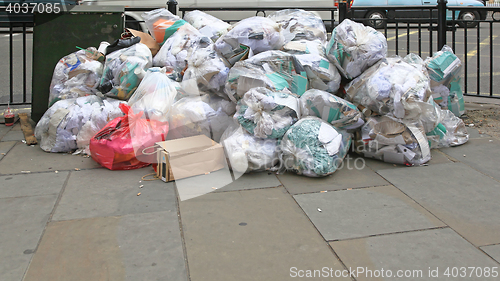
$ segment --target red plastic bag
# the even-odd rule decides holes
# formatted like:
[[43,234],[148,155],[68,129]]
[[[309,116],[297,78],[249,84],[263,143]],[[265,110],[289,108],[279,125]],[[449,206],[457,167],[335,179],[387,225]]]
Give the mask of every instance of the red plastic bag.
[[103,166],[111,170],[125,170],[141,168],[156,162],[156,156],[142,153],[145,149],[154,146],[156,142],[164,141],[167,135],[169,126],[167,122],[161,122],[142,118],[143,113],[142,111],[135,115],[128,105],[124,104],[120,104],[120,108],[125,114],[125,116],[116,118],[109,123],[91,139],[90,144],[91,155],[94,160]]

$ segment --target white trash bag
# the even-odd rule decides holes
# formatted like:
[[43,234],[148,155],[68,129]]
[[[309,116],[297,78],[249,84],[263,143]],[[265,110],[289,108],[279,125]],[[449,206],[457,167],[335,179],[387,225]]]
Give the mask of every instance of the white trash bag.
[[280,92],[275,92],[265,88],[260,87],[252,89],[246,93],[242,99],[238,101],[234,118],[241,126],[251,134],[260,138],[280,139],[285,133],[300,117],[299,100],[292,95],[284,91]]
[[281,25],[270,19],[256,16],[242,20],[232,26],[232,27],[228,33],[218,39],[215,44],[217,52],[225,58],[229,65],[234,65],[235,62],[245,58],[265,51],[281,49],[285,41]]
[[266,17],[275,21],[279,24],[282,24],[282,27],[285,32],[286,42],[304,39],[309,40],[321,40],[324,44],[327,39],[327,34],[325,26],[321,18],[316,14],[312,12],[299,9],[284,9],[273,13]]
[[393,57],[384,59],[364,72],[364,73],[349,83],[346,87],[346,99],[351,102],[361,105],[380,115],[389,115],[397,118],[406,119],[418,119],[424,109],[421,108],[427,106],[427,101],[431,96],[429,85],[429,77],[416,66],[403,61],[400,57]]
[[276,166],[279,160],[278,143],[277,139],[263,139],[255,137],[239,126],[231,126],[226,130],[221,138],[221,143],[224,147],[232,169],[237,172],[245,173],[269,170]]
[[120,49],[109,54],[106,57],[103,73],[99,88],[102,94],[114,98],[127,101],[136,89],[146,73],[146,70],[152,66],[152,54],[149,48],[144,43],[137,43],[127,48]]
[[147,73],[137,89],[131,97],[128,102],[134,112],[144,111],[146,118],[164,122],[168,121],[168,117],[176,96],[177,94],[177,83],[168,78],[165,68],[154,67],[147,70]]
[[183,97],[174,104],[171,111],[169,123],[169,132],[166,139],[175,139],[203,134],[217,142],[218,142],[224,131],[228,128],[229,124],[233,123],[232,116],[235,111],[235,104],[231,102],[218,97],[211,97],[207,94],[202,96],[193,96]]
[[301,115],[302,117],[309,116],[316,116],[329,123],[336,128],[341,129],[356,129],[360,127],[364,124],[361,113],[355,105],[341,98],[324,91],[314,89],[310,89],[303,94],[300,98]]
[[90,48],[72,53],[60,59],[54,70],[50,86],[49,106],[50,106],[59,100],[75,98],[90,95],[95,95],[100,82],[103,70],[103,64],[97,60],[98,56],[97,48],[91,47]]
[[307,71],[300,63],[295,56],[281,51],[266,51],[254,56],[247,60],[238,62],[233,66],[229,72],[227,81],[224,92],[232,101],[236,102],[243,97],[244,94],[250,90],[257,87],[264,87],[274,91],[281,91],[285,89],[289,91],[294,95],[298,97],[304,93],[308,88]]
[[326,52],[328,57],[337,67],[343,76],[348,79],[353,79],[360,75],[367,69],[382,59],[386,57],[387,53],[387,40],[383,34],[368,26],[346,19],[333,30],[331,39],[327,46]]
[[169,37],[170,38],[182,25],[186,24],[186,21],[177,16],[172,14],[171,12],[164,8],[157,9],[147,12],[143,13],[142,16],[149,31],[152,36],[161,47]]
[[40,147],[47,152],[71,152],[77,149],[84,149],[88,154],[88,146],[91,138],[99,131],[110,121],[117,117],[123,116],[122,111],[118,108],[121,101],[114,99],[103,99],[97,96],[87,96],[74,99],[70,99],[58,101],[48,109],[37,124],[35,131],[35,135],[40,140]]
[[194,10],[189,12],[184,15],[184,20],[191,24],[194,27],[200,31],[204,35],[210,38],[215,42],[218,38],[224,35],[228,32],[231,27],[231,25],[211,15],[198,10]]

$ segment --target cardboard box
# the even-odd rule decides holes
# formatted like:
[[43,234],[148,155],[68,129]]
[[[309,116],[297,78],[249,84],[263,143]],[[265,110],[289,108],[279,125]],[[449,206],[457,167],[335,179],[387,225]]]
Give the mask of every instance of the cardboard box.
[[156,143],[162,148],[157,152],[158,161],[157,176],[166,182],[208,173],[219,170],[227,166],[223,146],[212,140],[204,135],[195,136]]
[[137,36],[141,38],[140,44],[141,43],[142,43],[146,45],[151,51],[153,56],[157,54],[160,48],[160,46],[151,35],[144,33],[140,31],[128,28],[126,28],[126,31],[131,33],[133,36]]

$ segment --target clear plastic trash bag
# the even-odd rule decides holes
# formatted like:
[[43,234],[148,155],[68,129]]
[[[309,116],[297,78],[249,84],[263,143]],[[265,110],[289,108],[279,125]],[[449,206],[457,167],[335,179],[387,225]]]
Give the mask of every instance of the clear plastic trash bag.
[[342,129],[355,129],[361,127],[364,123],[361,113],[355,105],[341,98],[324,91],[314,89],[310,89],[303,94],[300,98],[301,115],[302,117],[309,116],[314,116],[318,117],[334,126],[335,128]]
[[265,88],[260,87],[252,89],[245,94],[242,99],[238,101],[234,118],[241,126],[251,134],[260,138],[266,138],[277,139],[281,138],[290,127],[299,119],[300,115],[299,102],[297,98],[290,94],[284,91],[280,92],[275,92]]
[[246,92],[253,88],[260,87],[264,87],[276,91],[280,91],[286,89],[296,96],[303,94],[308,88],[308,83],[306,70],[295,57],[296,56],[280,51],[266,51],[252,57],[244,61],[238,62],[230,69],[227,82],[225,86],[225,92],[230,99],[235,102],[243,97]]
[[177,94],[177,83],[169,79],[166,73],[166,69],[164,68],[153,67],[147,70],[147,73],[137,89],[127,102],[134,112],[143,111],[147,119],[157,120],[163,122],[168,121],[168,117],[176,96]]
[[231,25],[211,15],[198,10],[194,10],[189,12],[184,15],[184,20],[200,31],[204,35],[210,38],[215,42],[218,38],[224,35],[228,32],[231,27]]
[[163,45],[167,39],[171,36],[182,26],[187,22],[176,15],[174,15],[164,8],[160,9],[156,9],[148,12],[143,13],[142,16],[149,31],[152,36],[158,44]]
[[170,116],[170,132],[166,139],[175,139],[203,134],[212,139],[218,142],[223,133],[232,122],[232,117],[235,112],[235,104],[216,96],[204,95],[202,96],[190,96],[184,97],[173,104]]
[[60,59],[54,70],[50,86],[49,107],[59,100],[75,98],[83,96],[92,95],[96,94],[101,78],[103,70],[103,64],[97,60],[98,58],[97,48],[91,47],[90,48],[72,53]]
[[404,59],[407,61],[412,61],[417,65],[424,67],[430,79],[430,85],[434,101],[441,106],[442,109],[448,109],[459,117],[465,113],[465,106],[461,84],[460,72],[462,68],[462,64],[459,58],[455,55],[450,47],[445,45],[442,50],[435,53],[432,57],[428,57],[425,61],[415,54],[410,54]]
[[217,53],[212,48],[202,48],[192,53],[187,62],[187,68],[184,72],[182,80],[182,87],[187,91],[194,95],[200,95],[201,92],[209,92],[227,98],[223,91],[225,86],[230,69],[226,66]]
[[383,34],[368,26],[346,19],[333,30],[331,38],[327,46],[326,51],[328,57],[337,67],[342,75],[348,79],[353,79],[360,75],[367,69],[382,59],[386,57],[387,53],[387,40]]
[[74,99],[61,100],[53,104],[45,113],[37,124],[35,131],[35,136],[39,139],[41,139],[40,144],[41,149],[47,152],[71,152],[77,149],[83,149],[87,154],[90,139],[110,121],[115,118],[123,115],[122,111],[118,108],[121,101],[113,99],[103,99],[97,96],[87,96]]
[[341,76],[336,66],[326,57],[324,44],[319,40],[315,40],[311,41],[303,39],[296,41],[292,41],[288,43],[283,47],[283,51],[289,54],[293,54],[303,67],[305,68],[310,88],[318,89],[332,93],[336,93],[340,86],[341,80]]
[[152,66],[152,55],[150,49],[145,45],[141,43],[137,43],[127,48],[118,50],[111,53],[106,56],[106,61],[104,66],[103,75],[99,87],[100,91],[107,96],[123,100],[127,100],[134,92],[146,73],[146,70]]
[[346,87],[346,99],[356,104],[359,104],[380,115],[389,115],[397,118],[412,119],[418,119],[422,112],[422,106],[426,106],[427,101],[431,95],[428,76],[417,66],[408,63],[398,57],[384,59],[368,69],[361,75],[349,83]]
[[279,161],[278,141],[274,139],[264,139],[258,138],[248,132],[240,126],[236,124],[232,124],[223,134],[220,142],[224,147],[232,169],[237,172],[244,173],[269,170],[276,166]]
[[213,49],[214,45],[211,39],[201,34],[199,31],[189,24],[185,24],[177,30],[177,32],[167,39],[153,59],[153,66],[166,67],[170,70],[174,70],[181,73],[187,66],[187,61],[193,54],[197,50],[205,48]]
[[214,49],[214,44],[211,39],[201,33],[189,24],[185,24],[172,36],[167,40],[153,60],[155,66],[165,67],[176,72],[181,73],[182,77],[182,87],[193,95],[200,95],[200,92],[211,92],[219,95],[223,95],[222,91],[226,81],[229,70],[220,57]]
[[407,121],[403,122],[394,118],[387,116],[366,117],[366,122],[361,129],[361,131],[355,134],[355,139],[354,148],[356,152],[366,157],[380,160],[389,163],[411,166],[416,165],[421,165],[427,162],[431,159],[431,154],[429,144],[421,121]]
[[[434,111],[423,116],[423,122],[431,148],[436,148],[456,146],[464,144],[468,141],[469,137],[466,126],[463,120],[456,116],[454,113],[447,109],[441,109],[432,99],[428,102],[434,107]],[[432,114],[432,120],[435,122],[424,122],[431,118],[426,118],[428,114]]]
[[279,24],[281,24],[284,31],[287,42],[304,39],[309,40],[321,40],[324,44],[327,39],[327,34],[325,26],[321,18],[316,14],[312,12],[299,9],[284,9],[273,13],[266,17],[275,21]]
[[328,123],[316,117],[310,116],[301,119],[290,128],[283,137],[280,143],[280,148],[282,152],[281,168],[302,175],[310,177],[321,177],[333,174],[341,165],[350,147],[352,135],[344,131],[336,129]]
[[215,47],[218,53],[222,55],[230,65],[232,65],[243,57],[271,50],[280,50],[285,42],[285,38],[280,24],[271,19],[257,16],[245,19],[244,19],[233,25],[228,33],[218,39],[215,44]]

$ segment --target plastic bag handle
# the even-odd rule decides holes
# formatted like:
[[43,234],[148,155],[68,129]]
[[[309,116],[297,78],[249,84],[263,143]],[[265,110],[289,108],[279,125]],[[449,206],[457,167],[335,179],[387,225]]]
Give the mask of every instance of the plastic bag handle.
[[[142,150],[142,154],[145,155],[152,155],[157,153],[160,147],[158,146],[160,145],[155,144],[155,145],[148,147],[147,147]],[[147,150],[153,148],[154,148],[157,147],[157,149],[150,153],[144,152]]]

